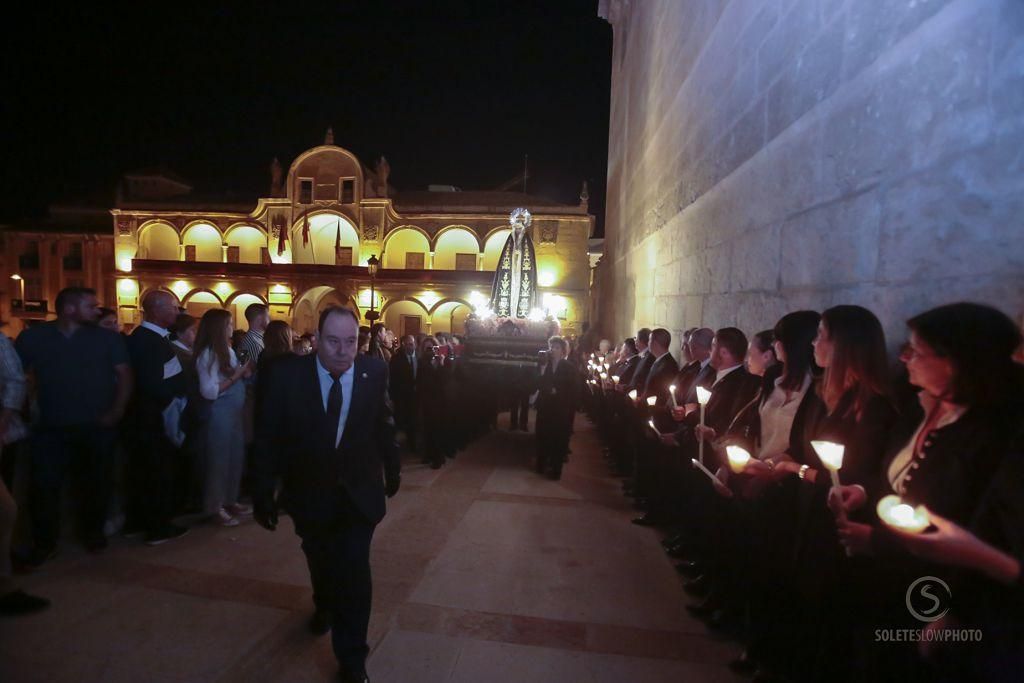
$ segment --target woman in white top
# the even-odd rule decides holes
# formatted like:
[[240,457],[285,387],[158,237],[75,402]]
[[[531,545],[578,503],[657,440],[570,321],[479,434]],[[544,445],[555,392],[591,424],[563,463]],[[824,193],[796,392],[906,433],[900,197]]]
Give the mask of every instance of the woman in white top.
[[213,309],[206,312],[200,322],[194,348],[200,395],[212,402],[205,438],[205,480],[203,498],[203,511],[223,526],[235,526],[239,523],[236,516],[249,513],[251,509],[238,503],[238,495],[244,464],[243,410],[245,399],[245,388],[242,380],[252,375],[251,360],[241,365],[231,346],[233,324],[230,312],[222,309]]

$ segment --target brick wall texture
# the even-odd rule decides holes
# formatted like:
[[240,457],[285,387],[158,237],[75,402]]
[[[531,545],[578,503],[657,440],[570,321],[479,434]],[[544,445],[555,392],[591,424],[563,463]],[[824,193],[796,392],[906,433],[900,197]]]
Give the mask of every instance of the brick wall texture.
[[737,325],[749,333],[772,326],[781,313],[853,302],[873,309],[883,321],[891,344],[903,337],[906,316],[955,299],[997,305],[1019,321],[1024,307],[1024,0],[609,0],[600,5],[614,32],[605,255],[597,273],[601,331],[620,338],[641,325],[663,325],[676,334],[687,327]]

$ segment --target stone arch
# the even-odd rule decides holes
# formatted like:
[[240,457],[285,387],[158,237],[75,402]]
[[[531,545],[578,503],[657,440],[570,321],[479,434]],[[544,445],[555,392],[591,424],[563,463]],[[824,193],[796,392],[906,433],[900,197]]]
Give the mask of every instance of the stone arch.
[[433,248],[429,234],[420,227],[412,225],[401,225],[389,231],[382,244],[382,251],[384,255],[383,268],[404,269],[406,261],[406,253],[424,253],[424,268],[430,268],[430,259],[429,255]]
[[[359,263],[360,244],[359,235],[350,219],[338,211],[325,210],[312,210],[300,216],[291,227],[290,244],[293,263],[314,263],[322,265],[335,265],[335,241],[339,224],[341,235],[341,246],[353,248],[353,263],[344,265],[354,265]],[[308,244],[303,244],[302,232],[307,216],[310,224],[310,238]]]
[[140,228],[137,235],[139,247],[138,258],[154,260],[169,260],[176,261],[181,259],[181,235],[173,225],[163,220],[154,220],[145,222]]
[[240,250],[240,263],[262,263],[262,249],[268,247],[268,239],[266,231],[260,226],[249,223],[237,223],[224,232],[224,242],[229,247],[237,246]]
[[433,243],[434,256],[433,268],[440,270],[456,270],[456,255],[460,253],[472,253],[475,257],[473,270],[477,270],[477,261],[482,250],[479,238],[472,230],[464,226],[448,226],[438,233]]
[[296,298],[292,310],[292,327],[298,334],[312,333],[316,332],[320,312],[329,305],[339,305],[349,307],[359,313],[359,309],[352,297],[342,293],[336,287],[329,285],[317,285],[307,289]]
[[258,294],[242,290],[233,293],[224,300],[224,308],[228,309],[232,313],[236,329],[246,329],[247,325],[244,313],[246,308],[253,303],[260,303],[266,305],[267,301],[264,297]]
[[412,297],[393,298],[386,302],[381,311],[381,321],[399,337],[413,332],[412,328],[407,325],[404,316],[418,318],[419,332],[427,332],[429,329],[430,315],[426,307],[419,301]]
[[197,318],[201,318],[206,311],[217,308],[222,310],[224,307],[223,301],[213,290],[206,288],[194,288],[180,299],[180,305],[184,307],[189,314]]
[[457,298],[446,298],[436,303],[430,310],[431,328],[432,333],[440,332],[465,333],[465,319],[472,312],[473,308],[467,301]]
[[483,241],[474,229],[464,224],[452,224],[446,226],[438,231],[434,236],[432,242],[432,246],[436,247],[438,241],[445,233],[462,230],[467,232],[473,237],[477,244],[478,251],[483,251]]
[[483,271],[492,271],[496,270],[502,249],[507,238],[511,231],[509,227],[493,229],[488,233],[484,241],[483,262]]
[[202,262],[223,262],[223,255],[224,235],[216,225],[208,221],[199,220],[189,223],[181,232],[181,242],[184,247],[196,245],[196,260]]

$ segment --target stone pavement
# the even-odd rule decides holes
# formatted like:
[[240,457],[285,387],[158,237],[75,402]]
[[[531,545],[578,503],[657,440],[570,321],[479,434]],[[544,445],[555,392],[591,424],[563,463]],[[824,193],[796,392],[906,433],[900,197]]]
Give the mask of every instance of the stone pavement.
[[[496,432],[480,440],[439,472],[412,462],[405,464],[403,490],[389,502],[389,513],[375,535],[372,561],[375,581],[368,670],[374,683],[489,682],[734,681],[724,663],[738,653],[737,645],[717,638],[686,614],[679,580],[660,548],[656,532],[630,525],[632,511],[603,464],[591,425],[579,416],[572,455],[561,482],[546,481],[531,470],[532,434]],[[249,522],[232,529],[201,525],[180,541],[153,548],[118,539],[104,555],[88,556],[66,542],[59,557],[23,582],[26,588],[52,598],[54,607],[39,615],[0,622],[0,680],[6,683],[75,681],[182,682],[329,681],[337,671],[327,637],[313,638],[304,628],[312,606],[306,565],[288,520],[272,534]]]

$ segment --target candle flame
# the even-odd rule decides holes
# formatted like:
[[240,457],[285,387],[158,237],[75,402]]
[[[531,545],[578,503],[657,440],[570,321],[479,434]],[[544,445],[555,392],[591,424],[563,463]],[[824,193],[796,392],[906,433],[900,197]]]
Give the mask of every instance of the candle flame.
[[888,495],[881,499],[877,506],[877,513],[884,523],[897,529],[911,533],[919,533],[925,530],[930,524],[930,519],[926,508],[922,505],[915,507],[903,502],[898,495]]
[[811,444],[825,467],[833,471],[838,471],[842,467],[845,448],[842,444],[827,441],[813,440]]
[[728,445],[726,449],[730,465],[734,472],[740,473],[751,459],[750,453],[745,449],[736,445]]

